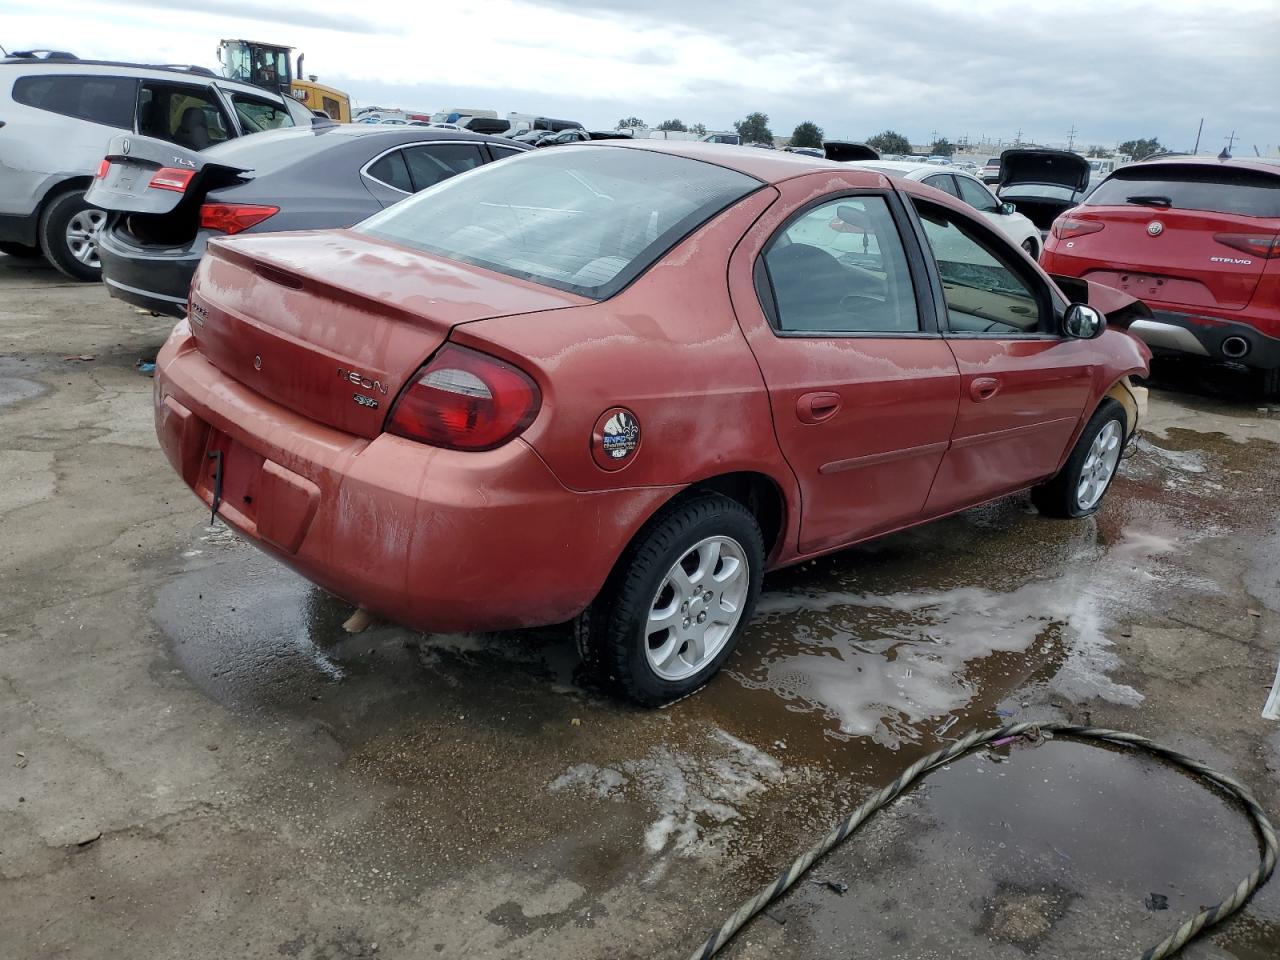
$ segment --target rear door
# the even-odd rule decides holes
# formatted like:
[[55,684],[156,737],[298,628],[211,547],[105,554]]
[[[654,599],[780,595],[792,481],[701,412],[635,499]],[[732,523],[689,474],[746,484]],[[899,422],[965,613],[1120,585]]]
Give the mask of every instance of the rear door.
[[730,260],[730,287],[736,315],[756,357],[768,389],[777,440],[798,481],[803,505],[798,550],[813,553],[908,524],[919,517],[951,434],[960,390],[956,363],[937,329],[924,261],[900,198],[878,174],[830,172],[779,184],[782,197],[748,233]]
[[1136,164],[1119,170],[1099,186],[1072,219],[1104,224],[1101,230],[1062,241],[1063,252],[1104,264],[1083,274],[1084,278],[1120,289],[1155,305],[1242,311],[1250,303],[1267,262],[1265,252],[1280,233],[1280,177],[1229,165],[1175,164]]
[[1057,471],[1093,389],[1093,372],[1100,356],[1090,341],[1065,339],[1056,332],[1056,305],[1049,285],[1007,242],[977,219],[919,197],[912,199],[927,243],[937,264],[945,310],[944,334],[960,373],[959,409],[949,447],[928,500],[927,513],[943,513],[1020,489]]

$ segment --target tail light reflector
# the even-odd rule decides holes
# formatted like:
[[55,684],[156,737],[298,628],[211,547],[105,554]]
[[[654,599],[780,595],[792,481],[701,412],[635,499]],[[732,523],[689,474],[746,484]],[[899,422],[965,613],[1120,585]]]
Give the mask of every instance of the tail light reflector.
[[1055,238],[1063,240],[1098,232],[1104,229],[1105,224],[1101,222],[1092,220],[1082,220],[1070,217],[1062,217],[1052,222],[1051,233]]
[[149,183],[149,188],[167,190],[180,193],[184,193],[187,187],[196,174],[196,170],[183,168],[161,167],[152,177]]
[[525,430],[535,417],[540,407],[541,395],[536,383],[524,372],[500,359],[455,344],[447,344],[437,352],[400,394],[390,414],[385,429],[392,434],[438,447],[468,451],[485,451],[501,446]]
[[1214,241],[1245,253],[1267,259],[1280,257],[1280,236],[1247,234],[1221,233],[1214,235]]
[[110,168],[110,159],[104,158],[101,162],[95,174],[95,180],[101,180],[105,178]]
[[233,235],[260,223],[279,212],[279,206],[215,203],[204,203],[200,210],[200,227]]

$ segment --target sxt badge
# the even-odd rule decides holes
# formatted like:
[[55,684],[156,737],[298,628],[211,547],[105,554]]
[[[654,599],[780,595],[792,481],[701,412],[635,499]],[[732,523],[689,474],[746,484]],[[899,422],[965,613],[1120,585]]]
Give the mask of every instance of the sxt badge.
[[641,428],[638,420],[632,412],[624,408],[616,407],[605,411],[596,422],[592,437],[592,455],[598,466],[605,470],[614,471],[621,469],[633,461],[641,441]]

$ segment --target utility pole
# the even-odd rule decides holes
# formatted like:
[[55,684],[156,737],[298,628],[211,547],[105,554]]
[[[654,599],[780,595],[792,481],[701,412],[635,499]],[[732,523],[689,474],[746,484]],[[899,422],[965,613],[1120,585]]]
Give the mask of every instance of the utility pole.
[[1231,154],[1234,143],[1237,138],[1234,129],[1226,141],[1226,152],[1229,156]]
[[1203,116],[1200,120],[1195,143],[1192,153],[1197,155],[1202,132],[1204,119]]
[[1022,130],[1020,126],[1015,135],[1014,146],[1016,147],[1020,146],[1021,142]]
[[1077,132],[1077,129],[1074,123],[1073,123],[1068,133],[1067,151],[1072,151],[1074,146],[1074,139]]

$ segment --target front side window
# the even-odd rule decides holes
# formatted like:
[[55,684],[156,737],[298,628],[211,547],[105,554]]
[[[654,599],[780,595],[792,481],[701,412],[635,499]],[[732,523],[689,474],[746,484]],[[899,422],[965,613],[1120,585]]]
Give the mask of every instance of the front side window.
[[907,259],[891,211],[882,195],[845,197],[819,205],[802,214],[773,239],[763,256],[774,298],[777,329],[783,332],[824,333],[881,333],[918,331],[920,326]]
[[208,88],[162,83],[145,82],[139,99],[138,118],[138,133],[172,142],[198,151],[230,139],[223,113]]
[[132,78],[88,75],[66,76],[35,74],[17,78],[11,95],[16,102],[47,111],[126,130],[133,130],[135,105],[137,98],[137,81]]
[[462,176],[451,177],[359,224],[357,230],[427,252],[596,299],[608,298],[640,274],[682,238],[722,210],[762,186],[754,177],[708,163],[654,152],[586,145],[569,150],[543,150],[505,163],[484,165]]
[[983,185],[972,179],[958,175],[955,179],[958,186],[961,200],[983,213],[996,213],[999,208],[999,203],[991,192]]
[[1042,303],[1030,282],[1013,266],[1012,251],[1002,250],[995,241],[983,236],[961,217],[947,209],[916,199],[915,204],[941,277],[948,313],[948,327],[953,332],[1011,335],[1038,333],[1041,329]]
[[409,147],[404,151],[414,191],[421,191],[455,175],[475,168],[484,162],[479,146],[467,144],[440,144],[438,145]]
[[231,93],[230,98],[243,131],[247,134],[296,125],[294,119],[284,104],[241,93]]

